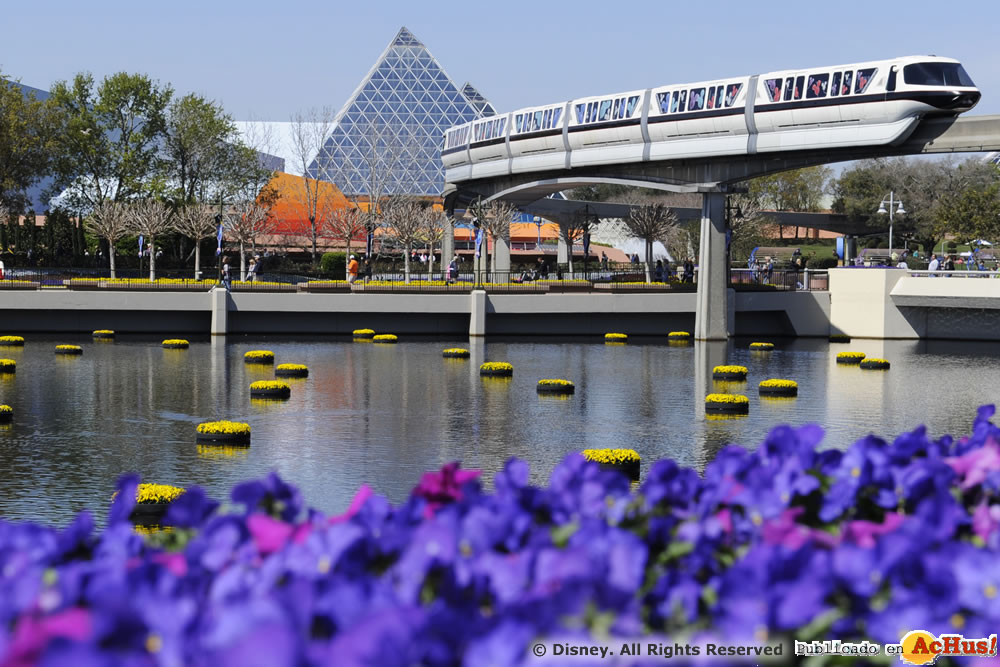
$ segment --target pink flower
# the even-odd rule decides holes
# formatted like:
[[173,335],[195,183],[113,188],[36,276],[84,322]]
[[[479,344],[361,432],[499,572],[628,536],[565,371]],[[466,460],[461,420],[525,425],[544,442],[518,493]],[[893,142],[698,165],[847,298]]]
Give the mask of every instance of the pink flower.
[[358,490],[346,512],[340,515],[334,516],[328,519],[329,524],[337,524],[347,521],[358,513],[364,505],[367,500],[375,493],[370,486],[366,484],[362,484]]
[[1000,469],[1000,448],[993,439],[982,446],[957,457],[946,458],[945,462],[963,479],[960,489],[965,490],[983,482],[989,473]]
[[769,544],[780,544],[792,550],[796,550],[809,542],[812,536],[812,530],[805,526],[798,524],[795,520],[797,516],[804,512],[804,508],[797,507],[784,510],[779,517],[765,521],[761,529],[761,533],[765,542]]
[[84,608],[74,607],[45,617],[31,616],[22,617],[14,630],[13,636],[3,667],[27,667],[36,663],[41,653],[51,639],[60,638],[82,641],[88,638],[92,631],[91,613]]
[[975,507],[972,513],[972,528],[974,533],[985,541],[989,541],[991,534],[992,536],[1000,525],[1000,505],[989,505],[984,501]]
[[158,553],[153,556],[153,560],[163,566],[177,577],[182,577],[186,575],[187,571],[187,562],[183,554],[177,553]]
[[904,516],[898,513],[887,513],[882,524],[864,520],[849,521],[844,527],[844,537],[850,539],[862,548],[874,548],[876,542],[875,538],[892,532],[904,522]]
[[422,477],[420,482],[412,493],[429,501],[425,511],[426,516],[432,516],[439,507],[462,498],[462,487],[467,483],[479,477],[482,471],[477,470],[461,470],[459,462],[455,461],[444,465],[439,472],[425,473]]
[[263,555],[267,555],[280,549],[292,536],[296,527],[261,513],[254,513],[247,520],[247,527],[259,552]]

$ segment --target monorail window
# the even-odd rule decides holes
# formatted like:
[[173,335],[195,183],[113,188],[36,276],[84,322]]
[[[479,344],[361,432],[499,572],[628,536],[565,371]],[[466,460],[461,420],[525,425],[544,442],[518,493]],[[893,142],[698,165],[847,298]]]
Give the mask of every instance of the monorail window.
[[701,110],[704,106],[705,88],[700,88],[698,89],[691,89],[690,94],[690,98],[689,111],[696,111]]
[[678,112],[679,93],[678,91],[674,91],[672,97],[670,110],[672,114]]
[[829,74],[814,74],[809,76],[806,94],[806,99],[821,98],[827,96],[829,78]]
[[555,108],[553,111],[553,120],[552,122],[553,126],[558,126],[561,118],[562,108]]
[[624,101],[620,98],[615,98],[613,106],[612,117],[617,120],[621,118],[622,105],[621,102]]
[[858,69],[854,92],[857,94],[863,93],[869,85],[876,71],[876,68],[868,68],[859,70]]
[[535,112],[534,111],[532,122],[532,131],[537,131],[541,129],[543,112],[540,110]]
[[933,62],[931,63],[919,63],[906,65],[903,70],[905,84],[920,85],[925,85],[975,87],[974,83],[960,63]]
[[576,114],[576,120],[577,124],[582,124],[584,120],[586,106],[582,103],[575,106]]
[[841,79],[841,73],[836,71],[833,75],[831,88],[830,93],[831,96],[838,96],[840,91]]
[[551,128],[552,112],[551,108],[544,112],[542,125],[543,129],[547,129]]
[[770,79],[765,81],[765,85],[768,92],[768,99],[773,102],[777,102],[781,100],[781,93],[782,81],[781,77],[776,79]]
[[853,77],[853,71],[846,71],[843,75],[843,79],[841,89],[841,95],[846,95],[850,94]]
[[612,107],[612,100],[603,100],[600,104],[600,111],[598,120],[603,121],[609,120],[610,118]]
[[795,79],[794,88],[794,99],[798,100],[802,98],[804,85],[804,76],[800,76]]
[[710,87],[708,90],[708,95],[706,103],[706,109],[714,109],[715,107],[716,91],[715,87]]
[[[515,128],[518,133],[522,132],[523,126],[523,114],[519,114],[515,116]],[[581,105],[578,105],[578,109],[579,107]]]
[[[729,84],[725,99],[725,106],[729,107],[733,106],[743,85],[741,84]],[[720,96],[721,94],[721,86],[720,88]]]
[[687,91],[680,91],[680,98],[678,108],[678,112],[684,112],[686,107],[687,95]]
[[666,114],[670,112],[670,92],[662,92],[657,94],[657,101],[659,108],[661,114]]
[[793,89],[793,77],[789,77],[785,79],[784,86],[784,101],[789,101],[792,99]]

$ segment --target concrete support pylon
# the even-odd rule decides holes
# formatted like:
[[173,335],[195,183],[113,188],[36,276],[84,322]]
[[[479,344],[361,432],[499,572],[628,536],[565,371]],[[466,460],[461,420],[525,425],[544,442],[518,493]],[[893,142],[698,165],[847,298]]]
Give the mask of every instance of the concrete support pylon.
[[443,230],[441,245],[441,259],[440,268],[442,273],[446,274],[450,262],[455,253],[454,219],[449,216],[444,216],[441,221]]
[[511,270],[511,257],[510,252],[509,239],[498,238],[494,240],[493,261],[492,271],[500,273],[500,275],[496,277],[496,281],[503,282],[510,280],[508,275]]
[[694,337],[698,340],[727,340],[732,329],[729,301],[729,294],[726,238],[725,195],[719,192],[709,192],[703,194],[697,286],[697,305]]

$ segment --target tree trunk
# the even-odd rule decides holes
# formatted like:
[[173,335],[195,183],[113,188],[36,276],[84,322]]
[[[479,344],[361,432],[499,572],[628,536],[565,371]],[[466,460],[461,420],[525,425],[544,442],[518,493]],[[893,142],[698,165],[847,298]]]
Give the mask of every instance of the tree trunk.
[[429,241],[428,268],[428,281],[433,281],[434,252],[434,243]]
[[[351,238],[348,236],[346,244],[345,267],[345,280],[349,279],[349,265],[351,253]],[[361,273],[360,262],[359,264],[359,278]]]
[[647,285],[652,282],[651,276],[652,272],[651,262],[652,264],[652,240],[648,238],[645,241],[645,275]]
[[114,248],[113,244],[109,241],[108,245],[109,247],[110,276],[112,279],[116,279],[116,274],[115,255]]
[[314,271],[318,267],[317,256],[317,236],[315,220],[314,218],[310,218],[311,232],[311,242],[312,264]]
[[246,254],[244,244],[241,240],[240,245],[240,282],[246,282]]
[[409,244],[405,246],[404,253],[404,279],[406,284],[410,284],[410,261],[411,247]]
[[196,280],[200,279],[200,238],[195,244],[195,258],[194,275],[194,279]]
[[155,235],[150,235],[149,252],[150,257],[149,270],[149,276],[150,282],[154,282],[156,277],[155,261],[156,259],[155,254],[156,250],[155,243]]

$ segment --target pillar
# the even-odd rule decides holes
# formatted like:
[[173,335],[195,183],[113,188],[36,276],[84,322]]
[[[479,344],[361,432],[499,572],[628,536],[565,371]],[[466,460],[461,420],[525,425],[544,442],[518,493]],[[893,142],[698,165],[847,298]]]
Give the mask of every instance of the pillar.
[[730,311],[728,301],[728,279],[725,208],[725,196],[718,192],[703,193],[697,292],[697,305],[694,337],[699,340],[727,340],[730,332]]
[[485,290],[472,290],[470,298],[470,318],[469,337],[481,337],[485,336],[486,315],[486,294]]
[[454,220],[449,216],[443,216],[442,223],[443,232],[441,244],[441,272],[445,274],[455,252]]
[[501,274],[493,282],[502,282],[508,280],[508,275],[511,270],[511,259],[509,242],[509,238],[505,239],[498,238],[494,242],[494,264],[492,270]]
[[208,293],[212,303],[211,336],[226,336],[227,329],[229,293],[223,286],[216,286]]

